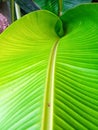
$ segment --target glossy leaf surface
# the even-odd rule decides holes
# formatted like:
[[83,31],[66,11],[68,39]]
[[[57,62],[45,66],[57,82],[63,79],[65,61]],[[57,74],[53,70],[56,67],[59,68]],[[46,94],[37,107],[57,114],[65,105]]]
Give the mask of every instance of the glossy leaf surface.
[[26,130],[41,130],[49,130],[51,129],[58,130],[62,129],[67,130],[76,130],[74,129],[82,130],[93,129],[98,130],[98,11],[98,4],[89,4],[87,5],[82,5],[68,11],[60,18],[53,14],[47,11],[37,11],[29,14],[25,16],[16,22],[0,35],[0,129],[7,130]]

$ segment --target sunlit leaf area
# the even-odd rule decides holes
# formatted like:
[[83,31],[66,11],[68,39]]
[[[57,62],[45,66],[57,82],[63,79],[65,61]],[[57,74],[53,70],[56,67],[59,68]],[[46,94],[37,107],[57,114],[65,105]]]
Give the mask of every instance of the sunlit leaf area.
[[94,0],[26,0],[0,0],[0,130],[98,130],[98,2]]

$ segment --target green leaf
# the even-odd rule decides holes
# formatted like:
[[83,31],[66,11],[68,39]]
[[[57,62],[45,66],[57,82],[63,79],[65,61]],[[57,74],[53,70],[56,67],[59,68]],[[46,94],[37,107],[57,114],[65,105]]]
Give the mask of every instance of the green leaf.
[[[40,5],[38,6],[42,9],[45,9],[50,11],[56,14],[60,13],[59,12],[59,0],[44,0],[40,1],[38,0],[34,0],[34,2],[38,5]],[[62,3],[62,0],[61,1]]]
[[41,9],[45,9],[50,11],[58,15],[59,16],[63,14],[64,14],[65,11],[70,9],[71,8],[75,7],[77,5],[85,3],[89,3],[93,0],[32,0],[34,1],[30,0],[26,1],[27,0],[15,0],[26,13],[28,13],[35,10]]
[[89,3],[93,1],[91,0],[63,0],[63,12],[62,10],[63,13],[68,10],[80,4],[87,3]]
[[60,18],[50,12],[46,11],[37,11],[29,14],[25,16],[11,25],[5,32],[0,35],[0,129],[7,130],[46,130],[58,130],[62,129],[67,130],[88,130],[86,129],[97,130],[98,128],[98,10],[98,4],[86,4],[77,7],[68,11]]

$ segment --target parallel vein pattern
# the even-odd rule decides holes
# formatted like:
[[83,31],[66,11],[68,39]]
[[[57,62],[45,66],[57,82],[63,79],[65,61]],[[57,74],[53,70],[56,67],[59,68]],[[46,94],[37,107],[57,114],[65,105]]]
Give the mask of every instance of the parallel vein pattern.
[[[86,9],[85,5],[83,9],[82,6],[76,8],[76,10],[72,10],[66,14],[63,18],[65,24],[68,23],[68,29],[67,27],[68,34],[60,40],[59,44],[58,49],[56,64],[56,71],[55,90],[54,113],[54,129],[58,129],[61,128],[65,130],[97,130],[98,128],[98,14],[95,9],[94,9],[90,11],[86,10]],[[91,10],[90,6],[89,7]]]
[[[0,37],[0,130],[63,130],[98,130],[98,11],[98,4],[88,4],[79,6],[65,13],[65,15],[61,17],[61,20],[55,15],[47,11],[37,11],[27,15],[15,23],[6,30]],[[64,36],[63,30],[67,34]],[[62,22],[64,26],[62,29]],[[61,39],[58,42],[57,39]]]
[[[48,12],[41,11],[39,12],[35,12],[28,15],[24,17],[20,20],[15,23],[2,34],[0,38],[0,130],[37,130],[41,128],[42,124],[43,115],[44,99],[45,92],[47,71],[49,58],[53,45],[58,38],[57,34],[55,32],[55,27],[58,22],[59,22],[59,18],[56,16]],[[60,22],[58,28],[61,28]]]

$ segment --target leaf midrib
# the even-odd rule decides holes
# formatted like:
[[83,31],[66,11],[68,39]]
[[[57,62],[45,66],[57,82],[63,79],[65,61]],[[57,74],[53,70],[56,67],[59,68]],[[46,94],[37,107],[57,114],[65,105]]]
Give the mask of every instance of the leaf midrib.
[[46,81],[45,91],[44,104],[43,111],[42,122],[41,126],[42,124],[41,130],[52,130],[53,128],[53,110],[54,94],[54,83],[55,67],[56,55],[59,38],[55,41],[53,48],[51,50],[49,61],[47,74]]

